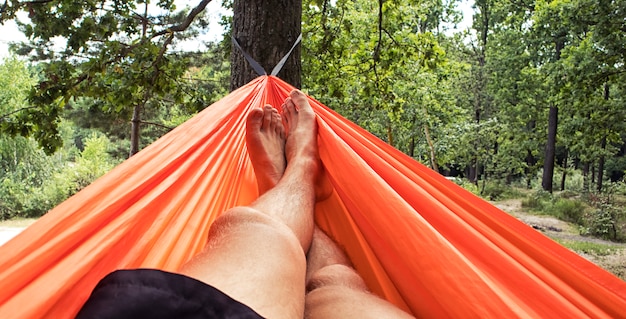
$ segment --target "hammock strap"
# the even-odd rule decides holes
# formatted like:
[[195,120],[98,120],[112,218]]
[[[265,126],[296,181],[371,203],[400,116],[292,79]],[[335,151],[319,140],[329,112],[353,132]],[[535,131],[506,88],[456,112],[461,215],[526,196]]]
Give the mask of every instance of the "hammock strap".
[[[233,35],[232,40],[234,45],[243,54],[245,58],[254,70],[259,76],[264,75],[268,75],[264,68],[247,53],[240,45],[236,38]],[[302,38],[302,34],[300,34],[291,48],[288,52],[278,63],[273,69],[271,73],[272,76],[276,76],[282,69],[287,60],[297,45],[301,42]]]

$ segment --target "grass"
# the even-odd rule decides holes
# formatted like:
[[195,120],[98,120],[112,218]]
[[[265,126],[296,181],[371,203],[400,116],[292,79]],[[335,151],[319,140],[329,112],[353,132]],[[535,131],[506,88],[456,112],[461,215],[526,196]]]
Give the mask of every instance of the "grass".
[[15,219],[5,220],[1,220],[0,223],[0,227],[9,227],[11,228],[26,227],[30,225],[36,221],[38,219],[32,218],[13,218]]
[[593,255],[600,256],[605,256],[614,254],[623,248],[622,247],[608,244],[597,243],[580,241],[567,240],[555,239],[558,243],[576,252],[580,252]]

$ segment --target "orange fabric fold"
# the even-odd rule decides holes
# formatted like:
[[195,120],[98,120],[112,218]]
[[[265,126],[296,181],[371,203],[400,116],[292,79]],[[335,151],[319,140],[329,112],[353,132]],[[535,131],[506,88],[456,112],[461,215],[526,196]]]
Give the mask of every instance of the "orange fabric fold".
[[[626,308],[626,283],[413,160],[311,98],[319,123],[320,156],[335,190],[329,199],[316,205],[316,222],[343,246],[372,291],[416,316],[434,318],[586,317],[599,318],[622,317]],[[274,76],[262,76],[227,96],[163,137],[51,211],[0,249],[0,318],[71,318],[76,314],[98,281],[114,269],[145,267],[175,271],[204,247],[211,222],[229,207],[251,203],[258,195],[255,179],[245,146],[245,116],[252,109],[268,103],[279,107],[293,88]]]

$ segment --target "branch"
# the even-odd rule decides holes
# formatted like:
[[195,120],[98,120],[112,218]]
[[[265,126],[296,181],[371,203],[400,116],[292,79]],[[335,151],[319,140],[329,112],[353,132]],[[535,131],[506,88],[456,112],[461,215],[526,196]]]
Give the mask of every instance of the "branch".
[[170,33],[178,32],[186,30],[198,14],[203,11],[208,4],[212,0],[202,0],[195,8],[191,10],[191,11],[182,23],[177,25],[172,26],[164,30],[159,31],[152,36],[152,38],[160,36],[165,34]]
[[7,118],[13,114],[26,110],[31,109],[38,108],[35,106],[30,106],[28,107],[24,107],[13,111],[2,115],[1,114],[0,119],[2,119]]
[[144,124],[153,125],[159,127],[164,128],[168,130],[172,130],[176,127],[171,127],[158,123],[146,121],[138,121],[142,124]]
[[174,37],[174,33],[169,33],[169,35],[168,37],[163,44],[157,56],[152,64],[152,66],[157,67],[158,64],[162,59],[167,49],[167,48],[172,41]]
[[27,1],[20,3],[23,4],[27,4],[25,5],[32,4],[43,4],[53,2],[57,0],[30,0],[32,1]]
[[383,22],[383,4],[384,0],[379,0],[378,25],[378,41],[374,54],[374,62],[377,62],[380,54],[380,51],[382,43],[382,34],[383,30],[382,26]]

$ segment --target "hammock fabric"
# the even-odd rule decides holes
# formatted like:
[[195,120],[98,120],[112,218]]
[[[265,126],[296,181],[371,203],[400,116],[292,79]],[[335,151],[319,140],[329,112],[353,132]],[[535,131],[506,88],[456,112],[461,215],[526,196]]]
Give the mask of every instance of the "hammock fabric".
[[[431,318],[497,318],[531,317],[535,318],[626,317],[626,284],[617,278],[401,153],[311,98],[318,119],[321,157],[335,190],[331,198],[317,205],[316,222],[343,246],[372,291],[416,316]],[[0,249],[0,318],[72,318],[101,278],[114,269],[146,267],[174,271],[203,248],[211,222],[229,207],[251,203],[257,196],[256,180],[245,147],[245,117],[250,110],[268,103],[279,107],[293,87],[273,76],[262,76],[219,101],[157,141],[51,211]]]

